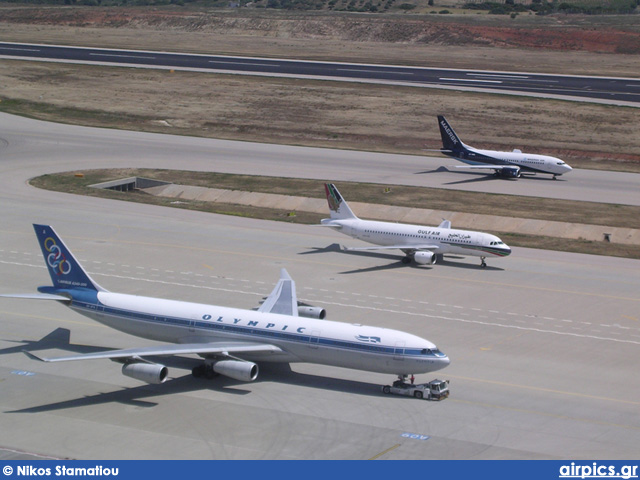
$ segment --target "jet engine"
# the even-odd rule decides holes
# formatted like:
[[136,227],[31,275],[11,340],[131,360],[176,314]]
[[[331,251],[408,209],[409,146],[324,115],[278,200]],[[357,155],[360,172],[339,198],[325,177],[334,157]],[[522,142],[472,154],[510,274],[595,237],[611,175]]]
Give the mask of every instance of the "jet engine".
[[498,175],[496,176],[500,176],[504,178],[517,178],[521,177],[520,168],[516,166],[514,167],[506,167],[499,171]]
[[425,251],[419,251],[414,253],[414,259],[417,264],[424,265],[431,265],[436,263],[436,256],[433,252]]
[[297,308],[298,308],[298,315],[304,317],[318,319],[324,319],[326,316],[326,310],[322,308],[304,304],[299,304]]
[[152,384],[160,384],[164,382],[168,375],[168,369],[165,365],[150,363],[129,363],[122,366],[122,373],[126,376]]
[[252,362],[235,360],[221,360],[212,364],[213,371],[217,373],[240,381],[249,382],[255,380],[258,375],[258,365]]

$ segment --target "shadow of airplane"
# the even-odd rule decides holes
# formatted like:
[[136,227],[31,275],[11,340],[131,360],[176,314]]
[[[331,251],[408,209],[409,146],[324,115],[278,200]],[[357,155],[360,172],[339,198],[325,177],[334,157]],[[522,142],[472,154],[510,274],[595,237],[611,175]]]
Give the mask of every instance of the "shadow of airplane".
[[[514,181],[518,178],[500,176],[490,172],[479,172],[467,170],[451,170],[444,166],[441,166],[434,170],[414,172],[417,175],[424,174],[443,173],[445,172],[460,175],[468,176],[472,175],[474,177],[463,180],[458,180],[446,183],[443,185],[451,185],[472,183],[495,180],[503,180]],[[553,176],[541,175],[523,173],[521,178],[525,178],[529,180],[546,181],[550,180],[561,181],[566,181],[559,176],[554,179]]]
[[[154,407],[158,403],[148,400],[161,395],[186,393],[206,389],[219,391],[234,395],[248,395],[252,392],[250,383],[245,383],[220,375],[211,380],[194,377],[190,374],[172,378],[162,384],[157,385],[145,384],[139,386],[91,395],[59,402],[49,403],[17,410],[6,411],[3,413],[39,413],[112,403],[119,403],[144,408]],[[362,395],[378,395],[381,387],[375,384],[293,372],[289,364],[271,364],[266,362],[260,364],[260,375],[253,383],[274,382]],[[58,348],[79,353],[109,350],[105,348],[85,345],[69,344],[70,332],[66,329],[60,328],[37,341],[23,340],[24,345],[1,350],[0,354],[19,353],[25,350],[32,351],[54,348]],[[201,363],[201,359],[177,356],[165,357],[151,357],[144,357],[150,361],[159,362],[171,368],[188,370]]]
[[352,394],[375,396],[381,395],[381,385],[352,380],[348,380],[294,372],[288,364],[261,364],[261,374],[253,383],[242,383],[227,377],[219,376],[211,380],[194,377],[190,374],[173,378],[159,385],[144,384],[136,387],[126,388],[108,392],[102,392],[92,395],[15,410],[6,411],[3,413],[38,413],[47,412],[112,403],[117,403],[138,407],[151,408],[157,406],[157,402],[151,401],[154,397],[198,391],[207,389],[235,395],[247,395],[252,393],[251,385],[267,382],[273,382]]
[[[375,266],[341,272],[339,274],[348,274],[372,272],[376,271],[391,270],[402,268],[411,268],[425,270],[430,270],[438,266],[443,266],[466,269],[476,269],[481,267],[476,264],[457,262],[452,262],[448,259],[463,259],[467,257],[452,255],[447,255],[447,258],[440,257],[435,265],[418,265],[413,262],[406,264],[402,263],[402,256],[389,254],[366,250],[347,250],[335,242],[327,247],[307,247],[311,250],[297,253],[300,255],[304,255],[333,252],[365,257],[369,257],[378,259],[385,258],[394,262],[386,265]],[[483,270],[488,271],[503,271],[503,268],[496,267],[487,265]]]
[[416,172],[413,173],[416,174],[425,174],[438,173],[449,172],[449,171],[446,167],[442,166],[441,166],[437,168],[438,169],[424,171]]
[[[90,353],[87,351],[74,349],[75,346],[70,344],[70,330],[63,328],[58,328],[41,339],[36,341],[26,340],[17,341],[15,340],[3,340],[10,343],[20,343],[20,346],[11,347],[0,350],[0,355],[19,353],[26,351],[30,352],[55,348],[61,348],[80,353]],[[85,348],[82,346],[78,346],[76,347]]]

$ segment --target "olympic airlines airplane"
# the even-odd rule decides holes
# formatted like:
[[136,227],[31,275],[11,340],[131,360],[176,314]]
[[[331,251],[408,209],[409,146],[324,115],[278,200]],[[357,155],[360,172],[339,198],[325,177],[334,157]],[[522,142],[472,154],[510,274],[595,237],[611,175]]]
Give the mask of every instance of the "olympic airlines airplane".
[[50,362],[96,359],[109,359],[123,364],[122,374],[152,384],[164,383],[168,374],[167,367],[146,358],[189,354],[199,355],[204,361],[193,369],[193,375],[211,378],[217,373],[241,381],[252,381],[258,376],[258,362],[308,362],[403,376],[440,370],[449,364],[449,358],[429,341],[407,333],[390,329],[322,320],[325,310],[305,305],[299,308],[294,282],[284,269],[275,288],[257,310],[246,310],[110,292],[101,287],[89,276],[50,226],[33,225],[54,286],[38,287],[39,294],[1,295],[5,297],[55,300],[86,316],[115,329],[137,336],[166,343],[155,346],[107,351],[54,358],[41,358],[26,352],[33,359]]
[[513,178],[518,178],[525,174],[534,174],[539,173],[552,174],[554,180],[561,175],[569,172],[573,169],[566,163],[560,159],[546,155],[522,153],[519,149],[515,149],[511,152],[506,152],[478,149],[467,145],[462,142],[444,117],[440,115],[438,120],[443,146],[440,152],[468,165],[459,166],[455,168],[468,169],[486,169],[493,170],[496,177]]
[[407,264],[413,260],[418,264],[435,264],[438,257],[447,254],[470,256],[480,256],[482,268],[486,267],[486,256],[506,257],[511,253],[511,249],[496,236],[486,233],[452,229],[450,221],[446,220],[437,227],[430,227],[359,219],[352,211],[334,184],[324,184],[330,211],[330,218],[321,220],[322,226],[331,227],[346,235],[377,245],[376,247],[359,247],[345,248],[349,250],[365,250],[398,249],[406,254],[402,261]]

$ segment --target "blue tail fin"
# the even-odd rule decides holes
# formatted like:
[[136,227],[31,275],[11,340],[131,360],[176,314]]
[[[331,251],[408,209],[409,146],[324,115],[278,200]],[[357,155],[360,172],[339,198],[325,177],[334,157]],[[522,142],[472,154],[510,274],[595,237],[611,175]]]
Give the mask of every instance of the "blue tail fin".
[[461,141],[447,121],[444,116],[440,115],[437,117],[443,144],[443,150],[454,153],[460,152],[466,150],[466,145]]
[[84,288],[99,291],[106,291],[92,280],[55,232],[52,227],[45,225],[40,225],[34,224],[34,229],[36,234],[50,275],[55,288],[69,289],[72,288]]

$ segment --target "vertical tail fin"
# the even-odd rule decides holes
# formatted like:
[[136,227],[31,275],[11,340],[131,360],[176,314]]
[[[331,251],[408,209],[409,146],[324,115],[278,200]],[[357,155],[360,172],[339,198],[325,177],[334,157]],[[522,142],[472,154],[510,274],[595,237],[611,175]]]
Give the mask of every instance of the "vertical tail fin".
[[442,140],[443,144],[443,149],[454,153],[457,152],[463,151],[466,149],[466,145],[460,140],[453,129],[449,124],[444,116],[438,114],[438,122],[440,130]]
[[92,280],[68,249],[56,233],[51,226],[34,224],[34,229],[36,234],[50,275],[55,288],[84,288],[99,291],[106,291]]
[[342,219],[356,219],[358,218],[352,211],[345,200],[341,196],[334,184],[325,184],[325,189],[330,212],[330,217],[335,220]]

